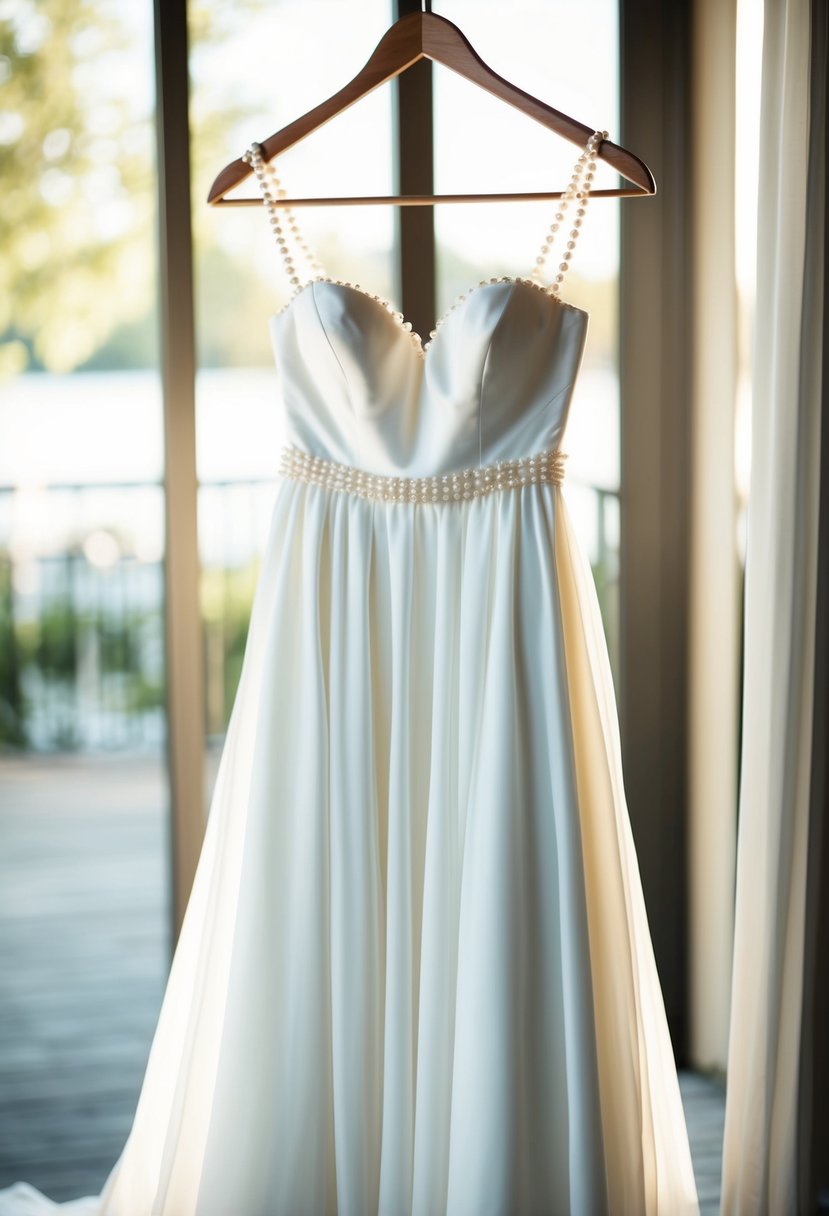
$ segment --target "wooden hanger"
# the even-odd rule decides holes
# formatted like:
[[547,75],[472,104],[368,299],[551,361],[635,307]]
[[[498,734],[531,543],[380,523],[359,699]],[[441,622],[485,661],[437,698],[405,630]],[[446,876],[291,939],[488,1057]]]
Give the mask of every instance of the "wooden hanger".
[[[263,159],[268,161],[281,154],[386,81],[398,75],[425,57],[449,68],[583,149],[594,130],[544,103],[498,75],[482,61],[458,27],[445,18],[427,11],[403,16],[386,33],[361,71],[338,92],[261,143]],[[429,205],[440,202],[460,202],[538,200],[561,197],[563,190],[531,193],[374,196],[360,197],[278,199],[279,206],[372,204]],[[591,197],[621,197],[656,194],[656,186],[650,170],[636,155],[605,139],[596,155],[614,168],[631,186],[591,191]],[[226,194],[252,174],[250,165],[240,158],[223,168],[211,186],[207,201],[213,205],[261,205],[261,197],[225,198]]]

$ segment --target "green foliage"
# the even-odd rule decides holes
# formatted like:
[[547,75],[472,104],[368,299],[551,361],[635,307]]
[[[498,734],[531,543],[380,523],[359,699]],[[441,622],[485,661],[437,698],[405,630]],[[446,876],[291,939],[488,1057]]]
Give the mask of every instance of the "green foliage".
[[103,343],[99,345],[90,357],[79,365],[76,370],[85,372],[98,371],[119,371],[125,368],[155,370],[159,364],[159,333],[155,311],[148,309],[139,319],[118,325]]
[[15,638],[13,607],[12,562],[4,556],[0,560],[0,743],[7,742],[15,746],[21,746],[24,742],[22,694],[20,681],[19,656]]
[[261,563],[258,558],[237,569],[212,568],[203,570],[201,582],[201,604],[204,629],[208,713],[207,734],[222,734],[226,729],[241,673],[253,601]]
[[[49,747],[76,747],[84,744],[75,707],[82,683],[90,694],[89,675],[82,677],[83,655],[95,654],[93,687],[99,709],[108,715],[134,717],[164,708],[165,691],[163,674],[144,648],[149,640],[151,653],[160,628],[159,609],[128,609],[122,616],[119,611],[81,609],[73,597],[71,578],[62,594],[41,605],[35,618],[14,621],[10,561],[0,565],[0,746],[29,746],[33,706],[22,693],[23,684],[36,691],[39,707],[46,700],[55,707],[49,722]],[[208,688],[208,731],[218,735],[226,730],[242,668],[251,610],[259,573],[259,558],[237,569],[208,569],[203,572],[201,593]]]
[[164,704],[165,689],[163,682],[156,680],[150,680],[138,672],[128,685],[125,709],[132,714],[139,714],[151,710],[162,708]]
[[46,608],[40,617],[37,641],[34,650],[34,658],[41,671],[48,677],[69,681],[74,679],[77,668],[78,649],[77,616],[72,602],[69,598],[57,600]]
[[[156,282],[156,190],[155,139],[150,87],[154,74],[150,42],[144,38],[152,10],[148,2],[139,20],[136,8],[108,0],[19,0],[0,15],[0,175],[5,189],[0,218],[0,380],[31,368],[63,373],[78,368],[146,367],[157,363]],[[228,159],[227,136],[250,110],[231,95],[213,96],[210,77],[194,87],[191,104],[194,235],[212,282],[216,217],[203,201],[217,166]],[[228,7],[196,0],[188,6],[193,65],[261,7],[263,0]],[[235,270],[237,301],[256,283],[255,272]],[[233,333],[247,351],[250,333],[237,310],[230,321]],[[225,354],[225,344],[207,339],[213,361]]]
[[141,642],[148,630],[151,636],[158,629],[158,611],[132,610],[123,616],[105,611],[79,610],[69,591],[42,606],[35,619],[14,622],[10,579],[3,575],[12,565],[3,562],[0,571],[0,745],[25,746],[29,741],[29,722],[32,709],[22,691],[23,676],[35,676],[34,686],[51,696],[57,692],[64,710],[53,719],[51,746],[73,747],[82,742],[72,709],[77,693],[81,647],[92,645],[96,656],[98,693],[101,701],[110,711],[123,714],[138,714],[163,707],[165,689],[160,675],[148,669]]
[[154,206],[149,116],[137,116],[123,85],[123,62],[132,51],[129,34],[114,5],[90,0],[22,0],[0,22],[0,73],[3,79],[3,109],[0,145],[0,176],[5,186],[0,221],[0,374],[22,370],[28,361],[53,371],[67,371],[88,357],[120,322],[138,317],[147,308],[152,286],[152,267],[140,253],[152,239]]

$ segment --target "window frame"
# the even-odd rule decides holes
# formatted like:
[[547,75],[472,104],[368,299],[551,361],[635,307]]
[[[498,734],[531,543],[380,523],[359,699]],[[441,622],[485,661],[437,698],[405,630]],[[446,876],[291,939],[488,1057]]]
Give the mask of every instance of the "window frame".
[[[677,1056],[684,1058],[687,1040],[688,612],[689,566],[691,257],[690,170],[690,2],[666,6],[655,0],[622,0],[619,10],[622,138],[651,164],[660,189],[655,199],[627,201],[621,213],[620,309],[621,457],[620,683],[619,696],[626,791],[664,999]],[[173,939],[178,934],[192,883],[205,826],[203,684],[196,508],[195,355],[187,78],[188,64],[186,0],[154,0],[158,102],[159,241],[165,448],[167,694],[171,820]],[[431,65],[422,63],[396,82],[397,178],[402,191],[431,192],[433,173]],[[431,330],[435,313],[435,236],[431,208],[400,208],[398,226],[401,308],[421,334]],[[395,0],[397,17],[421,9],[416,0]]]

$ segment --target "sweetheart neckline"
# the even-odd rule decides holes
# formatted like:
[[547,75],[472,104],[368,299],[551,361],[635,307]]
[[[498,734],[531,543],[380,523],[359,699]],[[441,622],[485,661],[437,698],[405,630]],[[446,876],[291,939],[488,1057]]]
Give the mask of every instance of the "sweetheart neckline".
[[508,283],[515,287],[523,285],[540,292],[563,308],[581,315],[589,320],[590,313],[561,299],[542,284],[523,276],[501,276],[483,280],[459,293],[438,319],[429,339],[425,342],[402,312],[396,309],[392,303],[378,294],[372,293],[358,284],[319,275],[308,280],[297,288],[288,302],[280,309],[268,317],[269,323],[289,312],[297,299],[317,284],[322,283],[352,291],[379,305],[381,309],[395,319],[403,330],[410,338],[417,352],[425,359],[438,332],[451,313],[482,288]]

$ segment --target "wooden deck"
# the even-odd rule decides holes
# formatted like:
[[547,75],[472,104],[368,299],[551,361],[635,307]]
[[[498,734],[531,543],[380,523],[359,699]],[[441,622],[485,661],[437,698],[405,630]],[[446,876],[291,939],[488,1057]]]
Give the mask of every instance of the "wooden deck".
[[[167,798],[162,757],[70,757],[39,758],[36,763],[15,759],[0,759],[0,1187],[24,1178],[58,1201],[98,1192],[121,1150],[130,1127],[163,990],[168,959],[167,861]],[[718,1213],[724,1097],[720,1084],[686,1073],[681,1078],[703,1216]],[[215,771],[215,756],[208,764],[208,783]]]

